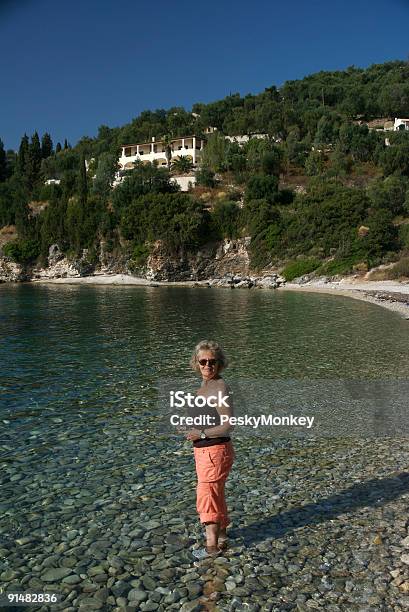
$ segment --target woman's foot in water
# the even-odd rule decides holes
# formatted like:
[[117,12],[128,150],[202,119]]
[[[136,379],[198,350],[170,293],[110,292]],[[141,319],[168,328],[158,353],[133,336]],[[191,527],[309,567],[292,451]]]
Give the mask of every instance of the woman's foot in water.
[[206,546],[203,548],[197,549],[192,551],[192,555],[198,560],[202,560],[204,559],[217,557],[220,553],[221,552],[219,547],[217,546]]

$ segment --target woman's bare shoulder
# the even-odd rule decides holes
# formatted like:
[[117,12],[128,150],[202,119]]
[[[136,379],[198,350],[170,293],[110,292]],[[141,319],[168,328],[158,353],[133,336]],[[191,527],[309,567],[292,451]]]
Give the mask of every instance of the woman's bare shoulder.
[[230,392],[230,388],[229,386],[223,378],[219,378],[214,381],[216,388],[224,392]]

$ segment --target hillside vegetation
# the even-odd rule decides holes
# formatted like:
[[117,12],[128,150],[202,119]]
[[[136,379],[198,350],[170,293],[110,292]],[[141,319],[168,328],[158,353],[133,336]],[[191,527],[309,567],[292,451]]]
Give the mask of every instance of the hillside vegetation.
[[[383,132],[368,129],[366,123],[374,118],[409,117],[409,63],[396,61],[361,69],[351,67],[344,71],[318,73],[297,81],[288,81],[279,89],[273,86],[256,95],[233,95],[209,104],[196,103],[190,111],[178,107],[144,112],[124,127],[100,126],[97,138],[84,137],[72,148],[68,142],[54,146],[49,135],[23,137],[18,153],[4,150],[0,140],[0,228],[13,228],[10,240],[0,242],[0,252],[18,262],[46,264],[49,246],[56,242],[68,256],[78,257],[86,247],[89,259],[96,260],[101,240],[110,252],[126,257],[136,266],[143,266],[152,244],[159,239],[170,253],[196,249],[207,241],[251,236],[252,268],[282,267],[289,279],[315,270],[328,275],[348,273],[407,258],[409,243],[409,132]],[[138,164],[115,190],[111,186],[121,145],[159,138],[193,134],[202,136],[209,125],[218,130],[207,139],[202,168],[197,173],[198,187],[188,194],[179,194],[170,179],[173,170]],[[252,139],[242,147],[224,139],[224,135],[255,134],[267,134],[265,139]],[[45,185],[46,179],[61,179],[60,185]]]

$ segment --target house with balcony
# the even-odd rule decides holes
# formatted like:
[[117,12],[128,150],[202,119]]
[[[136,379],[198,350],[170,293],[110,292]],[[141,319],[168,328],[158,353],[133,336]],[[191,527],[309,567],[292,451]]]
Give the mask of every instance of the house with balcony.
[[[121,149],[121,155],[118,162],[122,170],[126,170],[133,169],[137,159],[143,163],[150,163],[157,162],[158,166],[166,167],[168,164],[166,156],[166,144],[164,140],[156,140],[153,136],[151,142],[147,142],[127,145],[123,145]],[[194,135],[172,139],[170,143],[171,147],[171,162],[183,157],[189,159],[195,168],[199,164],[204,146],[204,140]]]

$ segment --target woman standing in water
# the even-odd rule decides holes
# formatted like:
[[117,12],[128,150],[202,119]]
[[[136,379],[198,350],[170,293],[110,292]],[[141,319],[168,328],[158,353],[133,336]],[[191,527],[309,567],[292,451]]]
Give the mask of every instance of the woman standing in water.
[[[204,415],[212,425],[199,429],[191,429],[185,437],[193,442],[195,460],[197,476],[197,502],[196,507],[200,517],[200,522],[206,526],[206,545],[203,549],[193,550],[193,555],[198,559],[203,559],[209,556],[217,555],[221,550],[227,547],[227,539],[226,528],[230,523],[225,498],[225,483],[234,461],[234,452],[231,440],[228,434],[233,428],[228,421],[220,425],[220,415],[233,416],[233,409],[229,389],[220,374],[227,365],[227,361],[223,351],[217,342],[205,340],[201,342],[196,346],[190,362],[193,369],[202,375],[202,384],[196,395],[206,398],[206,404],[201,408],[196,407],[188,413],[193,416]],[[212,396],[216,397],[218,401],[214,400]]]

